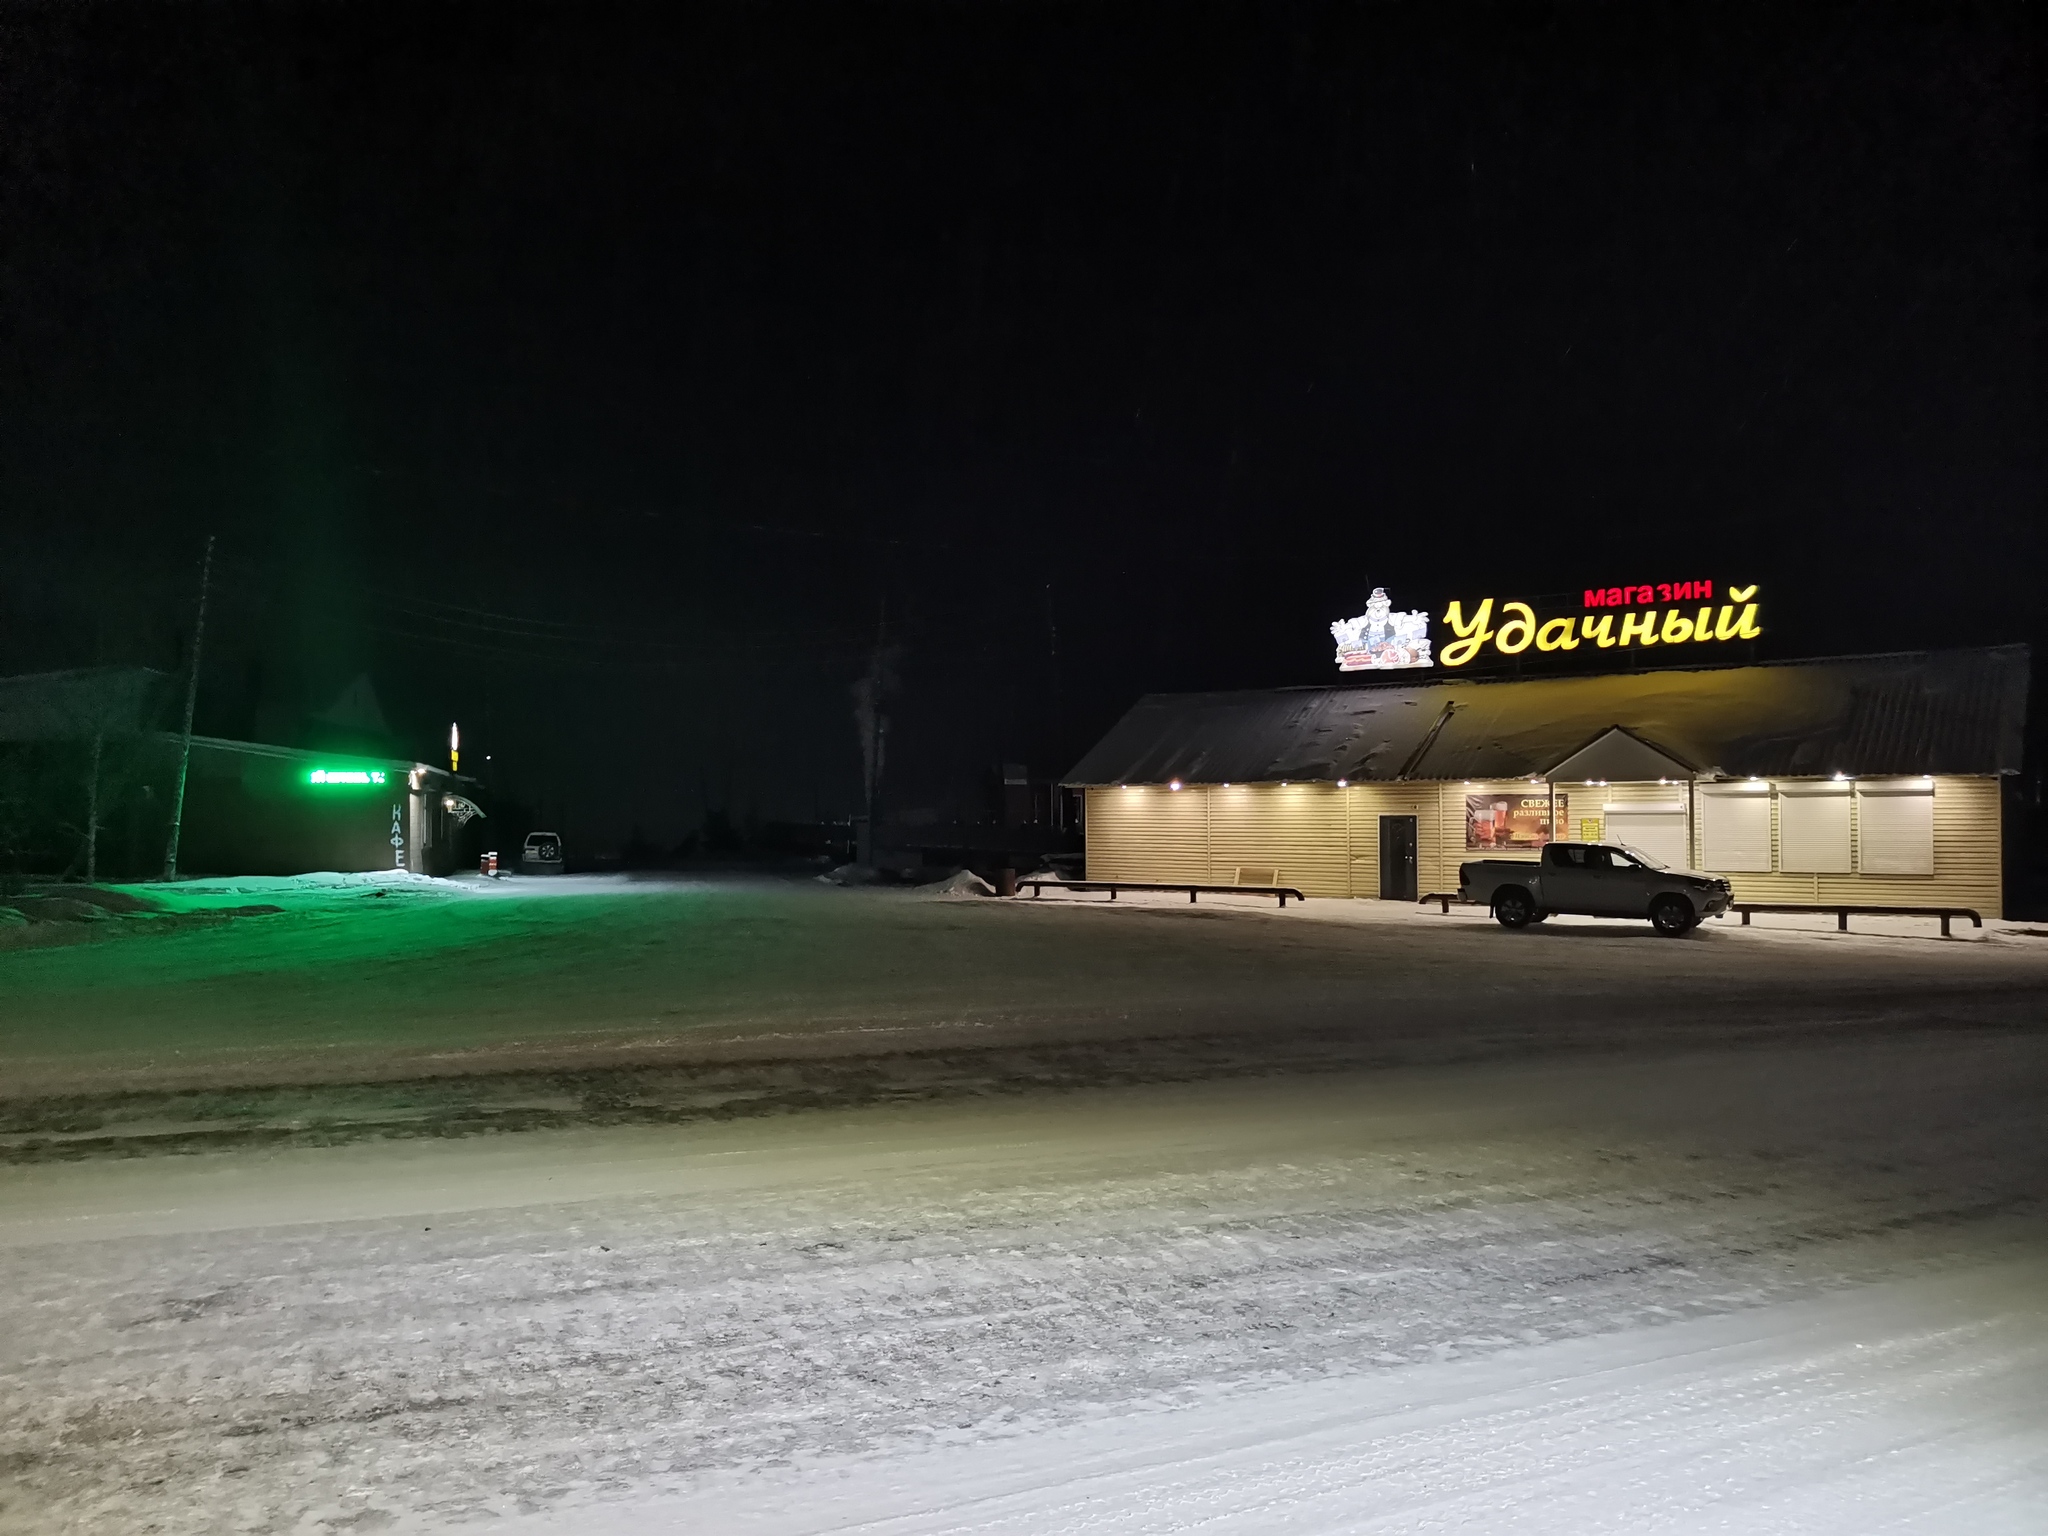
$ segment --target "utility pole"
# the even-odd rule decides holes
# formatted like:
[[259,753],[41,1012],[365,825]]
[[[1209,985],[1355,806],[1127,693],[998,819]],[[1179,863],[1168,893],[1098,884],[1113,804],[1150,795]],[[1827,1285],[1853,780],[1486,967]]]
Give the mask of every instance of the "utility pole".
[[854,687],[855,715],[861,739],[866,840],[864,846],[857,844],[856,860],[863,863],[872,861],[880,783],[885,764],[887,721],[885,707],[890,685],[887,651],[886,594],[881,598],[876,640],[867,671]]
[[1048,666],[1051,700],[1051,733],[1054,752],[1063,750],[1062,733],[1063,717],[1061,680],[1054,609],[1054,591],[1052,582],[1047,582],[1044,589],[1046,634],[1048,647]]
[[164,880],[169,881],[177,879],[177,864],[188,773],[205,616],[210,579],[210,566],[216,536],[209,534],[205,550],[193,644],[189,665],[178,776],[165,859]]
[[[1048,750],[1055,754],[1056,763],[1065,761],[1063,700],[1055,618],[1053,585],[1049,580],[1044,587],[1046,636],[1048,648],[1048,672],[1050,687],[1050,708],[1048,739]],[[1057,829],[1064,829],[1063,789],[1055,779],[1048,786],[1048,820]]]
[[104,729],[95,731],[92,743],[89,776],[86,839],[86,884],[97,884],[97,843],[100,821],[100,785],[104,740]]

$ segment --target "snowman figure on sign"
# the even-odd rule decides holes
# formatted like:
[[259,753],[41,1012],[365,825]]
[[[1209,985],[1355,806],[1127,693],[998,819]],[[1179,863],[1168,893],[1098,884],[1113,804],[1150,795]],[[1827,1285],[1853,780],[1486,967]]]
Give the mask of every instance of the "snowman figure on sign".
[[1426,611],[1395,612],[1383,588],[1374,588],[1364,614],[1332,623],[1329,629],[1336,644],[1338,669],[1345,672],[1423,667],[1433,666],[1428,628],[1429,616]]

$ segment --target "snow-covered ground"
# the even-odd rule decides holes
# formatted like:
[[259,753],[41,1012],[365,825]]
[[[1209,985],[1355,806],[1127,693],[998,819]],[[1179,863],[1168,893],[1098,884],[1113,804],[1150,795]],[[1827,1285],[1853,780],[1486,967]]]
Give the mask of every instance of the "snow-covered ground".
[[0,1182],[0,1529],[28,1532],[307,1532],[502,1528],[509,1532],[1404,1531],[2022,1532],[2047,1504],[2042,1296],[2048,1042],[2034,1029],[1954,1028],[1934,1017],[1876,1038],[1514,1060],[1009,1096],[713,1124],[15,1167]]
[[1561,921],[1511,935],[1477,915],[1358,900],[1275,907],[1247,900],[950,899],[924,892],[832,889],[807,880],[571,878],[442,882],[387,875],[202,882],[150,894],[191,911],[268,905],[268,915],[83,923],[77,944],[0,952],[0,1100],[116,1089],[136,1091],[787,1057],[841,1057],[1178,1036],[1287,1042],[1313,1034],[1349,1041],[1359,1060],[1388,1060],[1499,1049],[1507,1041],[1553,1049],[1712,1037],[1725,1028],[1838,1028],[1934,1010],[1949,1018],[2023,1017],[2048,987],[2048,938],[2013,923],[1941,940],[1927,919],[1893,934],[1711,924],[1684,941],[1659,938],[1644,924]]
[[[2020,939],[2019,950],[2032,951],[2048,938],[2048,922],[1988,917],[1975,926],[1967,917],[1954,919],[1949,936],[1942,935],[1938,918],[1852,914],[1848,930],[1841,930],[1834,912],[1815,913],[1754,913],[1746,924],[1738,913],[1708,920],[1682,942],[1742,943],[1803,938],[1851,944],[1900,939],[2002,943]],[[1313,898],[1285,909],[1296,921],[1404,929],[1418,933],[1455,926],[1491,929],[1497,926],[1486,908],[1355,899]],[[1065,893],[1046,889],[1037,897],[1020,897],[1020,905],[1049,904],[1178,912],[1191,905],[1184,894],[1168,892],[1121,892],[1113,903],[1102,893]],[[1534,939],[1561,932],[1647,935],[1647,921],[1566,915],[1554,916],[1516,937]],[[1230,912],[1279,911],[1271,897],[1210,893],[1194,904]]]
[[1503,1536],[1632,1536],[1645,1531],[1866,1536],[1882,1531],[2037,1536],[2048,1514],[2048,1260],[2034,1258],[1687,1322],[1386,1373],[1221,1394],[1197,1406],[1136,1412],[1057,1430],[906,1455],[814,1463],[712,1480],[696,1493],[571,1508],[487,1525],[494,1536],[642,1536],[715,1531],[741,1536],[984,1536],[1020,1532],[1088,1532],[1108,1536],[1331,1536],[1474,1532]]

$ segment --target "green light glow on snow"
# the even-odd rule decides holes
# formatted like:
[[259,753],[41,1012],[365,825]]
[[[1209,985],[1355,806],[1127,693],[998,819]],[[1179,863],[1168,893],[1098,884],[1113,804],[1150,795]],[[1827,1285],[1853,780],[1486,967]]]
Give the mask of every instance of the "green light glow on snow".
[[385,770],[343,770],[316,768],[309,774],[309,782],[315,785],[383,785],[386,781]]

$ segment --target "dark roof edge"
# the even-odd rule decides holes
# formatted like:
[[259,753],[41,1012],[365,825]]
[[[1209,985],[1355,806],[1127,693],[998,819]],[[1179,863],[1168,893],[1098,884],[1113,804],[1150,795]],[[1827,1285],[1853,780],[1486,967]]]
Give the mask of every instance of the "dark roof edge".
[[1900,661],[2013,652],[2030,657],[2031,642],[2015,641],[1983,646],[1798,658],[1765,661],[1712,663],[1634,668],[1624,671],[1588,672],[1575,671],[1516,677],[1489,676],[1477,677],[1434,669],[1417,669],[1398,678],[1361,682],[1287,684],[1256,688],[1146,693],[1134,701],[1133,708],[1155,700],[1238,699],[1293,693],[1324,693],[1416,690],[1456,683],[1477,687],[1666,674],[1802,667],[1858,662]]
[[86,667],[63,669],[41,672],[0,676],[0,685],[20,683],[39,683],[53,680],[118,675],[145,675],[165,679],[177,675],[154,667],[125,664],[104,664]]
[[[370,753],[302,748],[193,734],[191,740],[194,747],[283,760],[292,760],[314,763],[325,760],[337,763],[366,764],[408,772],[419,769],[451,779],[474,783],[480,781],[413,759],[389,759]],[[183,740],[182,733],[175,731],[160,731],[147,734],[158,740],[176,744]]]

